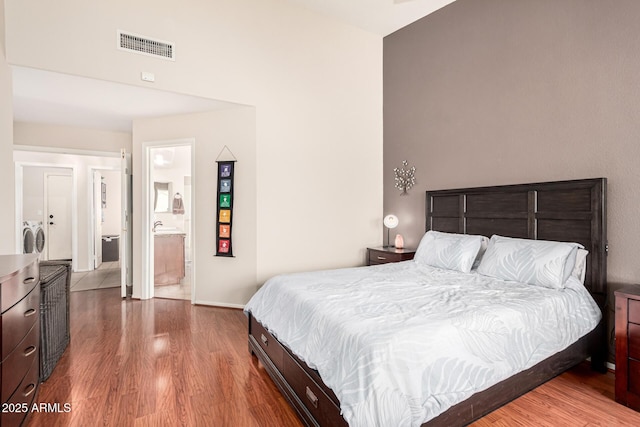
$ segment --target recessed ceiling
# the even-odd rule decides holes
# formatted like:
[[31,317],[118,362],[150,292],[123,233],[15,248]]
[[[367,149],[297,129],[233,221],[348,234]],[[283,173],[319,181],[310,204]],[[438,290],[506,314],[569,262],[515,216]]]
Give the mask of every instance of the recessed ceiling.
[[156,89],[122,84],[34,69],[21,67],[12,67],[14,121],[55,124],[116,131],[131,132],[133,119],[202,112],[238,106],[232,103],[162,91]]
[[291,2],[300,4],[312,10],[334,16],[345,22],[381,36],[386,36],[447,5],[455,0],[288,0]]

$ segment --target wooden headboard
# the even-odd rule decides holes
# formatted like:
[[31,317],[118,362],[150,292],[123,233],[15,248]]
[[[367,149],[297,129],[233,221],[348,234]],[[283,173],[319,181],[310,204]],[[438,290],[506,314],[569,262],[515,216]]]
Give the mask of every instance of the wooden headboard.
[[483,235],[490,237],[494,234],[512,237],[581,243],[588,251],[585,285],[600,303],[606,298],[606,264],[607,240],[606,233],[606,178],[591,179],[457,189],[426,191],[426,230]]

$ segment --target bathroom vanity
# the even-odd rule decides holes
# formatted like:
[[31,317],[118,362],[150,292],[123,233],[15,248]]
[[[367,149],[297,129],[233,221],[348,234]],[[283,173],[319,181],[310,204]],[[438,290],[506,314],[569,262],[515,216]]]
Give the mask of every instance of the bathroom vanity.
[[185,277],[185,234],[181,232],[156,232],[154,236],[154,281],[155,285],[168,285],[179,284],[181,280]]

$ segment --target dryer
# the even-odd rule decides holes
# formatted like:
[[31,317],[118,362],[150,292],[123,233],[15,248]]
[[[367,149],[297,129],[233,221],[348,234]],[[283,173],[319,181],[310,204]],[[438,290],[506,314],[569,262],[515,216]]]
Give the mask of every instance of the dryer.
[[33,253],[35,250],[35,237],[32,229],[28,222],[24,220],[23,225],[23,253],[26,254]]

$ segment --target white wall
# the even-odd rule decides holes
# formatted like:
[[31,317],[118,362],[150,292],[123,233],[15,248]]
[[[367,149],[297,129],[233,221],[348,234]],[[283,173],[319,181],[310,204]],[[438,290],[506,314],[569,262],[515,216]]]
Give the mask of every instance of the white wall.
[[11,71],[5,59],[5,35],[4,12],[4,3],[0,0],[0,180],[3,184],[2,195],[3,203],[0,203],[0,224],[4,224],[0,228],[0,254],[9,254],[16,253],[16,232],[14,224],[15,209],[14,198],[14,171],[12,159],[12,150],[13,132],[12,123],[13,117]]
[[[256,161],[255,110],[247,106],[204,113],[134,121],[134,134],[133,168],[134,176],[142,176],[144,171],[142,160],[144,143],[194,138],[195,167],[192,171],[193,195],[195,210],[192,216],[194,231],[192,242],[196,275],[195,302],[203,304],[214,304],[238,306],[244,304],[256,290]],[[226,144],[238,159],[235,171],[234,210],[232,237],[235,258],[215,257],[216,227],[217,166],[215,160]],[[145,208],[142,196],[134,199],[133,213],[134,255],[134,297],[141,296],[142,271],[140,267],[142,263],[142,221]],[[140,182],[134,183],[134,193],[142,194],[142,187]]]
[[104,152],[115,152],[119,153],[121,148],[125,148],[127,152],[131,152],[132,142],[131,137],[131,133],[95,129],[83,128],[72,126],[56,125],[40,123],[20,122],[13,122],[14,144],[18,145],[54,148],[68,148],[82,150],[96,150]]
[[[173,147],[174,156],[171,165],[164,167],[154,167],[153,175],[154,181],[161,182],[171,182],[172,188],[170,198],[170,207],[172,206],[173,196],[178,192],[183,196],[185,195],[185,184],[184,186],[185,176],[191,176],[191,152],[188,146]],[[185,205],[185,214],[174,215],[172,212],[160,212],[154,213],[154,220],[161,220],[164,226],[175,227],[182,231],[188,232],[185,226],[185,220],[189,214],[189,207]],[[186,202],[183,197],[183,203]]]
[[[93,252],[93,243],[91,239],[93,224],[91,220],[91,206],[93,195],[91,168],[112,170],[120,168],[120,157],[103,157],[24,151],[14,151],[12,158],[18,165],[27,166],[52,167],[67,167],[72,169],[75,177],[74,184],[74,190],[77,197],[75,207],[75,219],[72,225],[74,230],[72,238],[75,242],[76,251],[74,255],[74,269],[78,271],[93,270],[91,256]],[[11,171],[15,170],[12,164]],[[12,252],[17,252],[14,247]],[[14,222],[13,215],[11,221]]]
[[[8,60],[13,64],[142,86],[140,71],[155,73],[154,88],[256,106],[256,217],[257,279],[258,283],[279,272],[364,264],[364,247],[381,243],[380,225],[382,217],[382,41],[380,37],[282,0],[192,0],[180,3],[143,0],[132,2],[121,0],[102,2],[6,0]],[[117,28],[176,42],[176,62],[166,61],[120,51],[115,48]],[[250,293],[242,292],[235,295],[224,294],[233,302],[245,301]],[[140,199],[139,176],[134,176],[134,198]],[[198,188],[208,185],[207,181],[196,181]],[[214,157],[201,159],[213,165]]]
[[57,175],[72,175],[72,169],[64,168],[41,167],[33,166],[26,166],[23,170],[23,175],[22,179],[23,185],[22,198],[23,202],[22,219],[25,220],[45,222],[44,211],[44,202],[45,198],[44,189],[44,177],[45,173],[53,173]]

